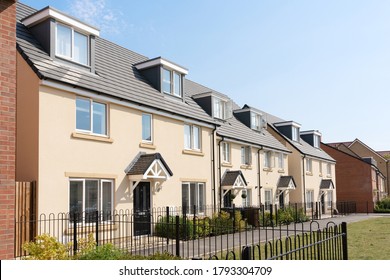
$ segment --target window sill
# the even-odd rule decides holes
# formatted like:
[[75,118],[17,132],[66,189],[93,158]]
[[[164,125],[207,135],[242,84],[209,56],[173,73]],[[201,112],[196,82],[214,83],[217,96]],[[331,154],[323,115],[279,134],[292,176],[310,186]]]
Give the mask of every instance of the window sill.
[[221,164],[223,167],[228,167],[232,168],[234,166],[230,163],[225,162]]
[[312,172],[308,172],[307,170],[306,175],[311,176],[313,176],[313,173]]
[[203,157],[205,154],[200,151],[192,150],[184,150],[183,149],[182,154],[192,155],[199,156]]
[[75,132],[74,131],[71,135],[72,138],[87,140],[98,141],[98,142],[113,143],[113,139],[109,137],[101,136],[86,134]]
[[274,170],[272,168],[266,167],[262,169],[264,170],[262,171],[271,172]]
[[156,148],[156,146],[151,143],[141,142],[139,145],[140,148],[143,148],[155,150]]
[[332,178],[332,175],[329,174],[325,176],[328,178]]
[[279,168],[278,173],[285,173],[285,170],[284,169],[280,169]]
[[252,166],[250,165],[241,165],[240,168],[243,169],[248,170],[252,170]]

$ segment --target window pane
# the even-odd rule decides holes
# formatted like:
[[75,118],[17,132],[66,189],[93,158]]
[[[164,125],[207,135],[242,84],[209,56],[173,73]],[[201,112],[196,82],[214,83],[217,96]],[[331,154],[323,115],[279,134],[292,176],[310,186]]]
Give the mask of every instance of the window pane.
[[174,95],[181,97],[181,75],[177,73],[174,73]]
[[196,184],[194,183],[190,183],[190,211],[188,212],[192,213],[193,211],[194,204],[196,207],[197,205],[197,195]]
[[83,210],[83,181],[70,181],[70,192],[69,211],[72,219],[73,217],[73,213],[78,213],[78,219],[80,220]]
[[199,150],[200,148],[200,128],[196,126],[192,126],[193,130],[193,149]]
[[57,23],[56,44],[56,54],[64,56],[71,57],[71,36],[72,38],[71,32],[72,34],[71,29],[65,26],[58,24]]
[[204,212],[205,208],[204,210],[204,185],[203,183],[199,183],[198,186],[199,191],[198,202],[198,212]]
[[191,129],[190,125],[184,125],[184,148],[187,149],[191,149]]
[[90,131],[91,129],[90,108],[90,102],[88,99],[78,98],[76,100],[76,129],[78,129]]
[[96,180],[86,180],[85,183],[85,216],[86,222],[90,222],[94,221],[95,213],[98,209],[98,181]]
[[106,135],[106,105],[101,103],[93,102],[93,133]]
[[214,113],[214,117],[222,119],[222,101],[216,98],[214,100],[214,107],[213,109]]
[[163,69],[163,92],[167,93],[171,93],[171,71],[167,70],[168,69]]
[[87,65],[88,63],[88,37],[85,35],[81,34],[77,32],[74,32],[74,52],[73,57],[74,61]]
[[185,208],[187,209],[187,213],[188,213],[189,201],[189,193],[188,189],[189,185],[187,184],[182,184],[182,205],[183,209]]
[[102,184],[102,205],[101,209],[103,213],[103,221],[110,220],[110,219],[113,208],[112,201],[112,182],[104,181]]
[[152,131],[151,124],[152,116],[148,114],[142,114],[142,140],[147,141],[152,141]]

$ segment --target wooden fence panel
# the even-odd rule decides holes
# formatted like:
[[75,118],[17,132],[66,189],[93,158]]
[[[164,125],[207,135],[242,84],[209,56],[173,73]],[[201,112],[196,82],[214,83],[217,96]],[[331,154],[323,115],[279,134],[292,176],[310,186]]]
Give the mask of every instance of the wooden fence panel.
[[15,217],[16,221],[15,226],[15,257],[23,255],[22,245],[27,241],[33,240],[36,234],[36,220],[37,192],[36,181],[32,182],[16,182],[15,199]]

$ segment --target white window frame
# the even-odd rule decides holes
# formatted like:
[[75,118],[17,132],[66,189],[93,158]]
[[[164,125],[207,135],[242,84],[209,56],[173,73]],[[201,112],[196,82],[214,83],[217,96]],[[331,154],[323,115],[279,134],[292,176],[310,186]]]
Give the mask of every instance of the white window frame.
[[[182,182],[181,186],[182,196],[182,207],[184,207],[183,194],[183,188],[187,187],[187,191],[188,197],[186,200],[190,202],[191,200],[191,185],[195,185],[196,199],[195,197],[196,203],[196,208],[198,212],[197,213],[193,213],[193,205],[186,205],[187,207],[187,214],[204,214],[205,210],[206,194],[206,184],[203,182]],[[202,186],[203,190],[203,194],[201,196],[200,191],[200,186]]]
[[[142,113],[142,132],[141,139],[142,137],[142,142],[147,143],[153,143],[153,115],[148,113]],[[144,134],[143,117],[145,116],[150,116],[150,134],[151,140],[144,139],[143,134]]]
[[[109,113],[109,107],[107,103],[102,102],[89,98],[78,96],[76,96],[76,111],[76,131],[83,133],[85,133],[98,136],[108,136],[109,126],[109,122],[108,120],[109,116],[108,111]],[[89,101],[90,111],[90,130],[88,130],[77,128],[77,99],[87,100]],[[93,131],[94,123],[94,117],[93,104],[95,103],[100,104],[105,106],[105,120],[104,118],[105,124],[105,131],[103,134],[97,133]]]
[[251,189],[242,189],[241,194],[241,195],[246,194],[246,198],[242,198],[242,207],[250,207],[251,205]]
[[271,206],[273,203],[273,193],[272,189],[265,189],[264,192],[264,210],[269,211],[271,210]]
[[333,190],[329,190],[327,193],[327,201],[328,199],[327,203],[327,207],[328,209],[332,208],[333,196]]
[[292,140],[296,142],[299,142],[299,136],[300,138],[299,131],[299,127],[293,126],[292,127]]
[[319,172],[321,177],[323,173],[323,166],[321,165],[323,165],[322,161],[319,161]]
[[230,163],[231,161],[231,147],[230,143],[224,142],[222,142],[222,162],[225,163]]
[[[190,124],[184,124],[184,144],[184,149],[187,150],[201,151],[202,147],[201,137],[202,133],[201,127],[199,126],[194,125]],[[190,135],[190,146],[188,147],[186,147],[186,136],[185,132],[186,130],[185,128],[188,127],[189,127]],[[195,135],[194,130],[197,129],[198,129],[198,137],[197,141],[195,141]],[[196,149],[195,144],[197,142],[199,147],[197,147]]]
[[258,114],[254,112],[251,112],[251,129],[253,129],[259,131],[261,130],[262,120],[262,115]]
[[265,168],[269,168],[269,169],[273,168],[273,155],[272,151],[264,151],[264,166]]
[[306,158],[306,165],[305,163],[306,167],[306,173],[312,173],[313,171],[312,159],[310,158]]
[[330,177],[332,176],[332,167],[330,163],[327,163],[327,176]]
[[306,190],[306,208],[308,209],[312,209],[312,203],[314,203],[314,190]]
[[320,147],[320,137],[317,135],[313,135],[313,145],[314,147],[319,149]]
[[[90,66],[90,37],[89,35],[74,29],[73,27],[59,22],[56,23],[55,34],[55,53],[56,57],[62,58],[68,60],[69,60],[75,63],[86,66]],[[58,53],[57,52],[57,43],[58,45],[57,38],[57,33],[58,33],[57,29],[58,25],[68,28],[71,30],[71,40],[70,44],[71,48],[71,54],[70,56],[62,55]],[[74,33],[76,32],[87,37],[87,63],[85,64],[75,60],[74,56],[75,50],[74,41]]]
[[[183,94],[182,78],[182,74],[178,72],[168,68],[164,67],[162,67],[162,74],[165,71],[169,71],[170,75],[170,82],[169,80],[170,88],[170,92],[168,92],[164,90],[164,86],[162,84],[162,92],[169,95],[177,97],[182,98]],[[176,76],[174,75],[177,75],[179,79],[179,92],[178,94],[175,90],[175,84]],[[164,79],[164,74],[162,75],[162,79]]]
[[242,146],[241,149],[241,165],[246,165],[248,166],[252,164],[251,159],[252,158],[251,153],[251,146]]
[[[82,204],[82,213],[78,213],[83,215],[82,216],[82,223],[87,224],[89,224],[85,221],[86,219],[86,211],[85,207],[86,203],[86,181],[94,181],[98,182],[98,197],[97,201],[98,203],[97,210],[99,213],[100,219],[106,222],[111,222],[111,216],[114,210],[114,180],[110,179],[83,178],[69,178],[68,193],[68,207],[69,207],[68,211],[71,216],[70,201],[70,192],[71,182],[81,182],[83,183],[82,198],[83,199]],[[104,212],[102,216],[103,196],[103,184],[107,182],[111,184],[111,195],[110,193],[111,198],[110,205],[111,203],[111,208],[110,212],[108,216],[109,220],[104,220],[105,214]]]
[[285,168],[285,155],[282,153],[278,153],[277,159],[278,161],[278,169],[280,170],[284,170]]
[[212,99],[212,114],[214,118],[220,119],[224,120],[230,118],[232,115],[232,103],[230,100],[226,101],[220,98],[213,96]]

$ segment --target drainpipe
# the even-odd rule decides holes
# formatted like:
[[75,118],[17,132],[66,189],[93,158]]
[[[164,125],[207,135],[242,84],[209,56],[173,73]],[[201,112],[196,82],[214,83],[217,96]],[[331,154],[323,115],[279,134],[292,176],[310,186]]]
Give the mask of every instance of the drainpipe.
[[213,202],[213,206],[214,214],[216,211],[216,183],[215,170],[216,166],[215,161],[215,134],[217,127],[215,127],[212,132],[212,156],[211,160],[212,176],[212,180]]
[[258,197],[259,207],[261,207],[261,187],[262,189],[261,182],[261,167],[260,162],[261,164],[260,155],[260,151],[264,149],[263,148],[262,146],[259,150],[258,148],[257,156],[258,162]]
[[305,176],[306,178],[305,174],[306,170],[305,172],[305,161],[306,155],[303,155],[302,160],[302,176],[303,182],[302,180],[303,191],[303,195],[304,201],[303,199],[305,213],[305,215],[307,210],[306,207],[306,189]]
[[222,195],[221,178],[222,174],[221,173],[221,154],[220,143],[225,140],[224,139],[223,135],[220,141],[219,139],[218,146],[218,171],[219,179],[218,177],[219,187],[219,211],[220,211],[222,204],[221,206],[222,200]]

